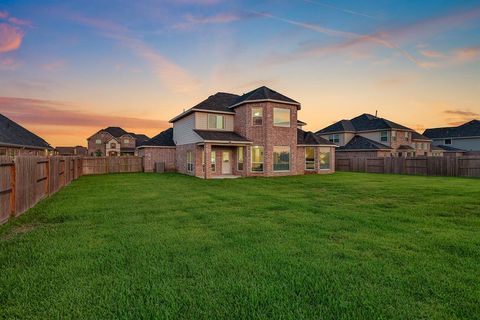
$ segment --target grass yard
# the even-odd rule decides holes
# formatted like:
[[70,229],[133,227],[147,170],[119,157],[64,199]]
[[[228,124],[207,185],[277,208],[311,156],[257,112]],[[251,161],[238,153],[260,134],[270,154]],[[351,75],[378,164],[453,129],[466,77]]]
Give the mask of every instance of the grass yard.
[[82,177],[20,217],[0,227],[0,318],[39,319],[73,318],[82,319],[115,318],[125,319],[178,318],[347,319],[480,319],[480,180],[470,179],[404,176],[349,173],[331,175],[205,181],[176,174],[124,174]]

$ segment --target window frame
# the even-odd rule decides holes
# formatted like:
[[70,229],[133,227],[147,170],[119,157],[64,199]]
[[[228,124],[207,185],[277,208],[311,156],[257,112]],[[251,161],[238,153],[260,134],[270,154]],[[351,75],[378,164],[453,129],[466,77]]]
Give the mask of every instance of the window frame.
[[[290,146],[273,146],[273,172],[290,172],[291,162],[291,150]],[[274,149],[278,148],[276,149],[283,148],[287,148],[288,150],[288,169],[279,169],[281,170],[275,169],[276,161],[275,155],[276,153],[280,154],[284,151],[281,151],[279,152]],[[276,165],[281,165],[280,163]]]
[[130,140],[128,139],[124,139],[124,144],[129,144],[130,142]]
[[383,142],[388,142],[388,131],[381,131],[380,134],[380,141]]
[[[291,126],[291,110],[288,108],[282,108],[274,107],[273,110],[273,126],[275,127],[279,127],[290,128]],[[282,125],[276,124],[276,120],[275,118],[276,112],[280,112],[278,111],[283,112],[288,111],[288,125]]]
[[211,165],[210,170],[211,168],[211,172],[216,172],[216,151],[214,150],[212,150],[210,155]]
[[329,141],[333,143],[340,143],[340,134],[336,133],[334,133],[329,135]]
[[99,145],[103,143],[102,142],[101,139],[96,139],[95,142],[95,144]]
[[[452,139],[444,139],[444,144],[447,145],[452,145]],[[449,141],[449,143],[446,142]]]
[[[210,130],[225,130],[225,117],[224,115],[214,114],[208,114],[207,119],[207,128]],[[212,128],[211,124],[211,120],[213,116],[215,120],[215,124]],[[221,119],[221,127],[218,127],[218,119]]]
[[[264,146],[260,146],[256,145],[258,146],[252,146],[251,149],[251,168],[250,168],[252,173],[260,173],[264,172],[264,167],[265,157],[264,150]],[[262,160],[261,162],[254,162],[254,149],[258,149],[261,150]],[[261,164],[261,170],[255,170],[254,168],[254,164]]]
[[116,145],[117,146],[115,142],[111,142],[110,145],[110,149],[116,149]]
[[[263,107],[252,107],[251,110],[251,120],[252,126],[263,126]],[[254,117],[255,109],[260,110],[260,116]],[[255,123],[255,118],[259,118],[260,119],[260,123],[259,124]]]
[[[244,169],[244,147],[238,147],[237,150],[237,171],[243,171]],[[241,169],[240,167],[241,164]]]
[[[320,148],[319,153],[319,170],[324,170],[324,171],[328,170],[332,170],[331,165],[332,167],[332,152],[330,148]],[[322,168],[322,154],[327,154],[328,156],[328,168]],[[323,151],[321,150],[328,150],[327,152]]]
[[[305,147],[305,151],[304,154],[305,158],[304,159],[305,171],[315,171],[316,163],[316,148],[314,147]],[[312,149],[313,151],[313,161],[308,161],[307,155],[307,151],[308,149]],[[313,164],[313,168],[308,168],[308,163]]]
[[187,151],[187,158],[186,160],[187,164],[186,168],[187,172],[188,172],[192,173],[194,170],[193,152],[194,151]]

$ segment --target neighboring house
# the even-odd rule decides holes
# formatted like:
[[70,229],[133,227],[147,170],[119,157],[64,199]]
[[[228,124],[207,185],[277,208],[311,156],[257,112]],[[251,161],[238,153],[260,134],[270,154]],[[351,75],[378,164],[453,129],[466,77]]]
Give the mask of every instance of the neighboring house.
[[26,129],[10,119],[0,114],[0,156],[33,155],[46,156],[53,152],[53,148],[43,139]]
[[145,135],[141,134],[130,133],[119,127],[109,127],[99,131],[87,139],[88,145],[88,155],[93,156],[110,156],[131,155],[135,154],[136,147],[140,145],[149,138]]
[[480,151],[480,120],[473,120],[460,126],[452,127],[433,128],[425,130],[423,135],[433,140],[433,145],[440,147],[444,146],[456,149],[462,151]]
[[297,113],[301,106],[298,102],[266,87],[261,87],[241,96],[228,93],[218,93],[212,96],[170,120],[174,126],[146,142],[138,148],[138,154],[144,157],[146,171],[154,170],[154,162],[164,162],[166,168],[202,178],[246,176],[279,176],[312,173],[334,173],[335,144],[298,128],[306,124],[297,121]]
[[317,137],[329,140],[340,147],[336,150],[337,157],[348,157],[352,156],[365,157],[386,157],[397,156],[399,157],[432,155],[431,142],[428,138],[421,135],[411,129],[386,119],[367,114],[363,114],[350,120],[341,120],[323,129],[316,132]]
[[88,154],[88,150],[86,147],[80,146],[77,146],[73,147],[56,147],[55,150],[56,154],[63,156],[87,156]]

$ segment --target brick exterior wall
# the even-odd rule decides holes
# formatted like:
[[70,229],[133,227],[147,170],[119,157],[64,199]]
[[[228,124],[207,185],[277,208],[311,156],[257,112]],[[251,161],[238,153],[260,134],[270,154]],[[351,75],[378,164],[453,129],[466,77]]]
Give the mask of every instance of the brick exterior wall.
[[[236,113],[234,125],[235,131],[249,140],[253,142],[253,146],[264,146],[264,168],[263,172],[251,172],[251,147],[247,148],[245,155],[245,176],[276,176],[293,175],[297,174],[297,164],[295,160],[297,157],[297,106],[283,104],[270,102],[264,102],[260,103],[248,103],[238,107],[235,109]],[[275,172],[273,169],[273,146],[286,146],[290,147],[290,168],[289,172]],[[290,128],[273,126],[273,112],[274,108],[282,108],[290,110]],[[263,124],[260,126],[252,126],[252,107],[261,107],[263,110]]]
[[155,172],[155,162],[165,162],[165,171],[170,171],[168,172],[176,171],[176,147],[169,148],[157,147],[148,147],[146,148],[142,148],[138,149],[138,156],[143,157],[144,169],[145,172]]
[[[306,174],[324,174],[331,173],[335,172],[335,147],[323,147],[315,146],[315,170],[305,170],[305,152],[306,146],[298,146],[297,149],[297,154],[296,163],[297,173],[295,173],[299,175]],[[328,170],[324,169],[320,169],[320,153],[325,149],[329,149],[330,155],[330,169]]]

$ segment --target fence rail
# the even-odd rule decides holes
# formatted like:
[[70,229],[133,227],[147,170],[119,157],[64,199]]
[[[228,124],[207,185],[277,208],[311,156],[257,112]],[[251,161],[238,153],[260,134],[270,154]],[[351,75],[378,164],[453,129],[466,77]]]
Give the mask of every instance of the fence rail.
[[138,172],[143,172],[143,160],[141,157],[133,156],[128,156],[126,157],[87,157],[83,158],[83,166],[82,171],[84,175],[99,174],[115,173]]
[[336,158],[336,171],[342,171],[376,173],[402,174],[415,175],[444,176],[480,177],[480,157],[465,156],[465,157],[398,157],[372,158],[362,157]]

